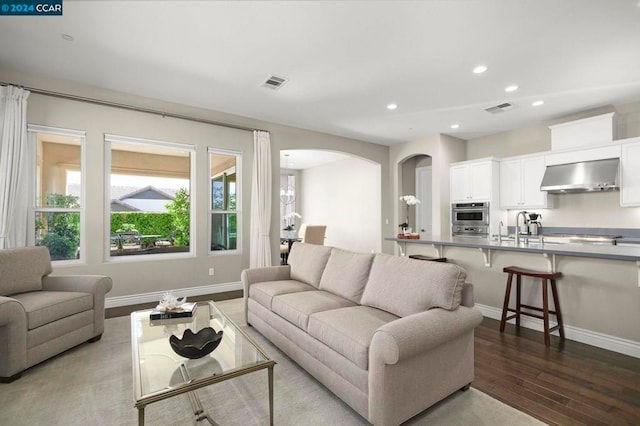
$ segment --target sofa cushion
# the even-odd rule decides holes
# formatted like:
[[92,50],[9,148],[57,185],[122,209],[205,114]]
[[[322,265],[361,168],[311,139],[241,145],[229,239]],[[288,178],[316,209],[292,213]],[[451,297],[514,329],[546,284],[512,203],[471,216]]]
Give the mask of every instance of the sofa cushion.
[[369,347],[375,332],[380,326],[399,318],[393,314],[377,309],[366,306],[354,306],[315,313],[310,316],[308,324],[308,333],[335,351],[339,353],[362,369],[368,369],[368,361]]
[[323,271],[331,252],[331,247],[298,242],[293,244],[288,259],[288,263],[290,266],[290,278],[313,286],[318,288]]
[[6,296],[18,293],[33,291],[37,291],[42,289],[42,277],[51,273],[52,269],[49,252],[47,247],[42,246],[38,247],[28,247],[0,250],[0,296]]
[[27,328],[31,330],[41,326],[78,313],[93,309],[93,295],[89,293],[76,292],[41,291],[22,293],[11,296],[19,301],[24,307],[27,317]]
[[249,297],[268,309],[271,310],[272,306],[272,300],[274,296],[291,293],[315,290],[317,289],[315,287],[293,280],[283,280],[279,281],[271,281],[253,284],[249,288]]
[[348,299],[359,304],[368,278],[369,273],[374,256],[373,254],[359,253],[333,248],[322,275],[319,288],[330,292]]
[[274,297],[272,303],[272,311],[303,330],[307,331],[309,316],[314,313],[350,306],[356,306],[353,302],[325,291],[316,290],[280,295]]
[[374,259],[368,281],[365,288],[361,304],[381,309],[399,316],[403,317],[433,308],[441,308],[454,311],[460,304],[462,290],[467,273],[460,267],[453,264],[418,260],[385,254],[377,254]]

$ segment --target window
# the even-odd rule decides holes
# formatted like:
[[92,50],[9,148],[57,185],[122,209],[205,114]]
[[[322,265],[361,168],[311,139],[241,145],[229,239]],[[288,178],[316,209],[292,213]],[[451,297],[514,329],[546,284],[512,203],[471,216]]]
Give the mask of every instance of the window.
[[83,153],[86,133],[82,132],[41,126],[29,125],[28,130],[30,143],[35,149],[35,190],[33,244],[48,247],[52,261],[82,259],[82,241],[84,221],[83,194]]
[[191,252],[192,210],[190,200],[192,176],[194,170],[195,146],[110,135],[105,135],[106,154],[108,175],[107,203],[110,220],[107,226],[108,253],[110,258],[135,255],[152,255],[185,252]]
[[241,249],[240,225],[241,201],[240,191],[241,185],[239,177],[241,173],[241,153],[217,150],[210,148],[209,153],[210,183],[210,248],[212,252],[228,251],[232,250],[236,251]]

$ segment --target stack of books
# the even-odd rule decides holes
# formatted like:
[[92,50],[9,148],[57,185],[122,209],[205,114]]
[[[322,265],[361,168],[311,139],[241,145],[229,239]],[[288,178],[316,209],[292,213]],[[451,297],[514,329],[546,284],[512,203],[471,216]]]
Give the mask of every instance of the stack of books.
[[166,311],[152,310],[150,317],[151,321],[163,320],[176,319],[191,319],[195,313],[198,305],[194,302],[195,303],[184,303],[178,308]]

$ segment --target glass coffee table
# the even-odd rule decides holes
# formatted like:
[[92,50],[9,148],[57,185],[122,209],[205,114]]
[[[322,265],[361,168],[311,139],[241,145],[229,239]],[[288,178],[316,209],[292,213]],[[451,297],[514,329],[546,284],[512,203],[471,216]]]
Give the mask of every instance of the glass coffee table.
[[[149,404],[186,393],[191,404],[197,422],[205,420],[213,425],[217,425],[203,408],[194,390],[263,369],[268,369],[269,414],[271,426],[273,423],[273,368],[276,363],[261,349],[259,345],[211,302],[200,302],[193,317],[176,319],[150,321],[150,310],[138,311],[131,313],[133,372],[135,406],[138,410],[138,425],[144,425],[144,408]],[[223,338],[218,347],[211,353],[199,359],[187,359],[174,352],[169,342],[169,337],[174,334],[181,339],[185,330],[190,329],[195,333],[205,327],[212,327],[216,332],[223,329]]]

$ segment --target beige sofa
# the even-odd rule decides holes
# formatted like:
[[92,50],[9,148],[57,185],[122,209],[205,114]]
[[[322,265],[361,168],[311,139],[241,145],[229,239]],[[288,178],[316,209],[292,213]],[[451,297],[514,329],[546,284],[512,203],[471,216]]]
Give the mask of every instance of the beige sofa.
[[472,285],[465,283],[466,272],[455,264],[423,261],[383,254],[356,253],[326,246],[297,243],[292,246],[289,265],[249,269],[242,271],[246,321],[266,337],[373,425],[398,425],[460,389],[466,389],[474,377],[474,329],[483,320],[480,311],[473,307]]
[[96,275],[50,276],[52,269],[49,252],[46,247],[27,247],[12,249],[0,250],[0,382],[10,382],[20,377],[22,371],[68,349],[87,341],[98,341],[104,331],[104,314],[105,294],[111,290],[112,282],[110,278]]

